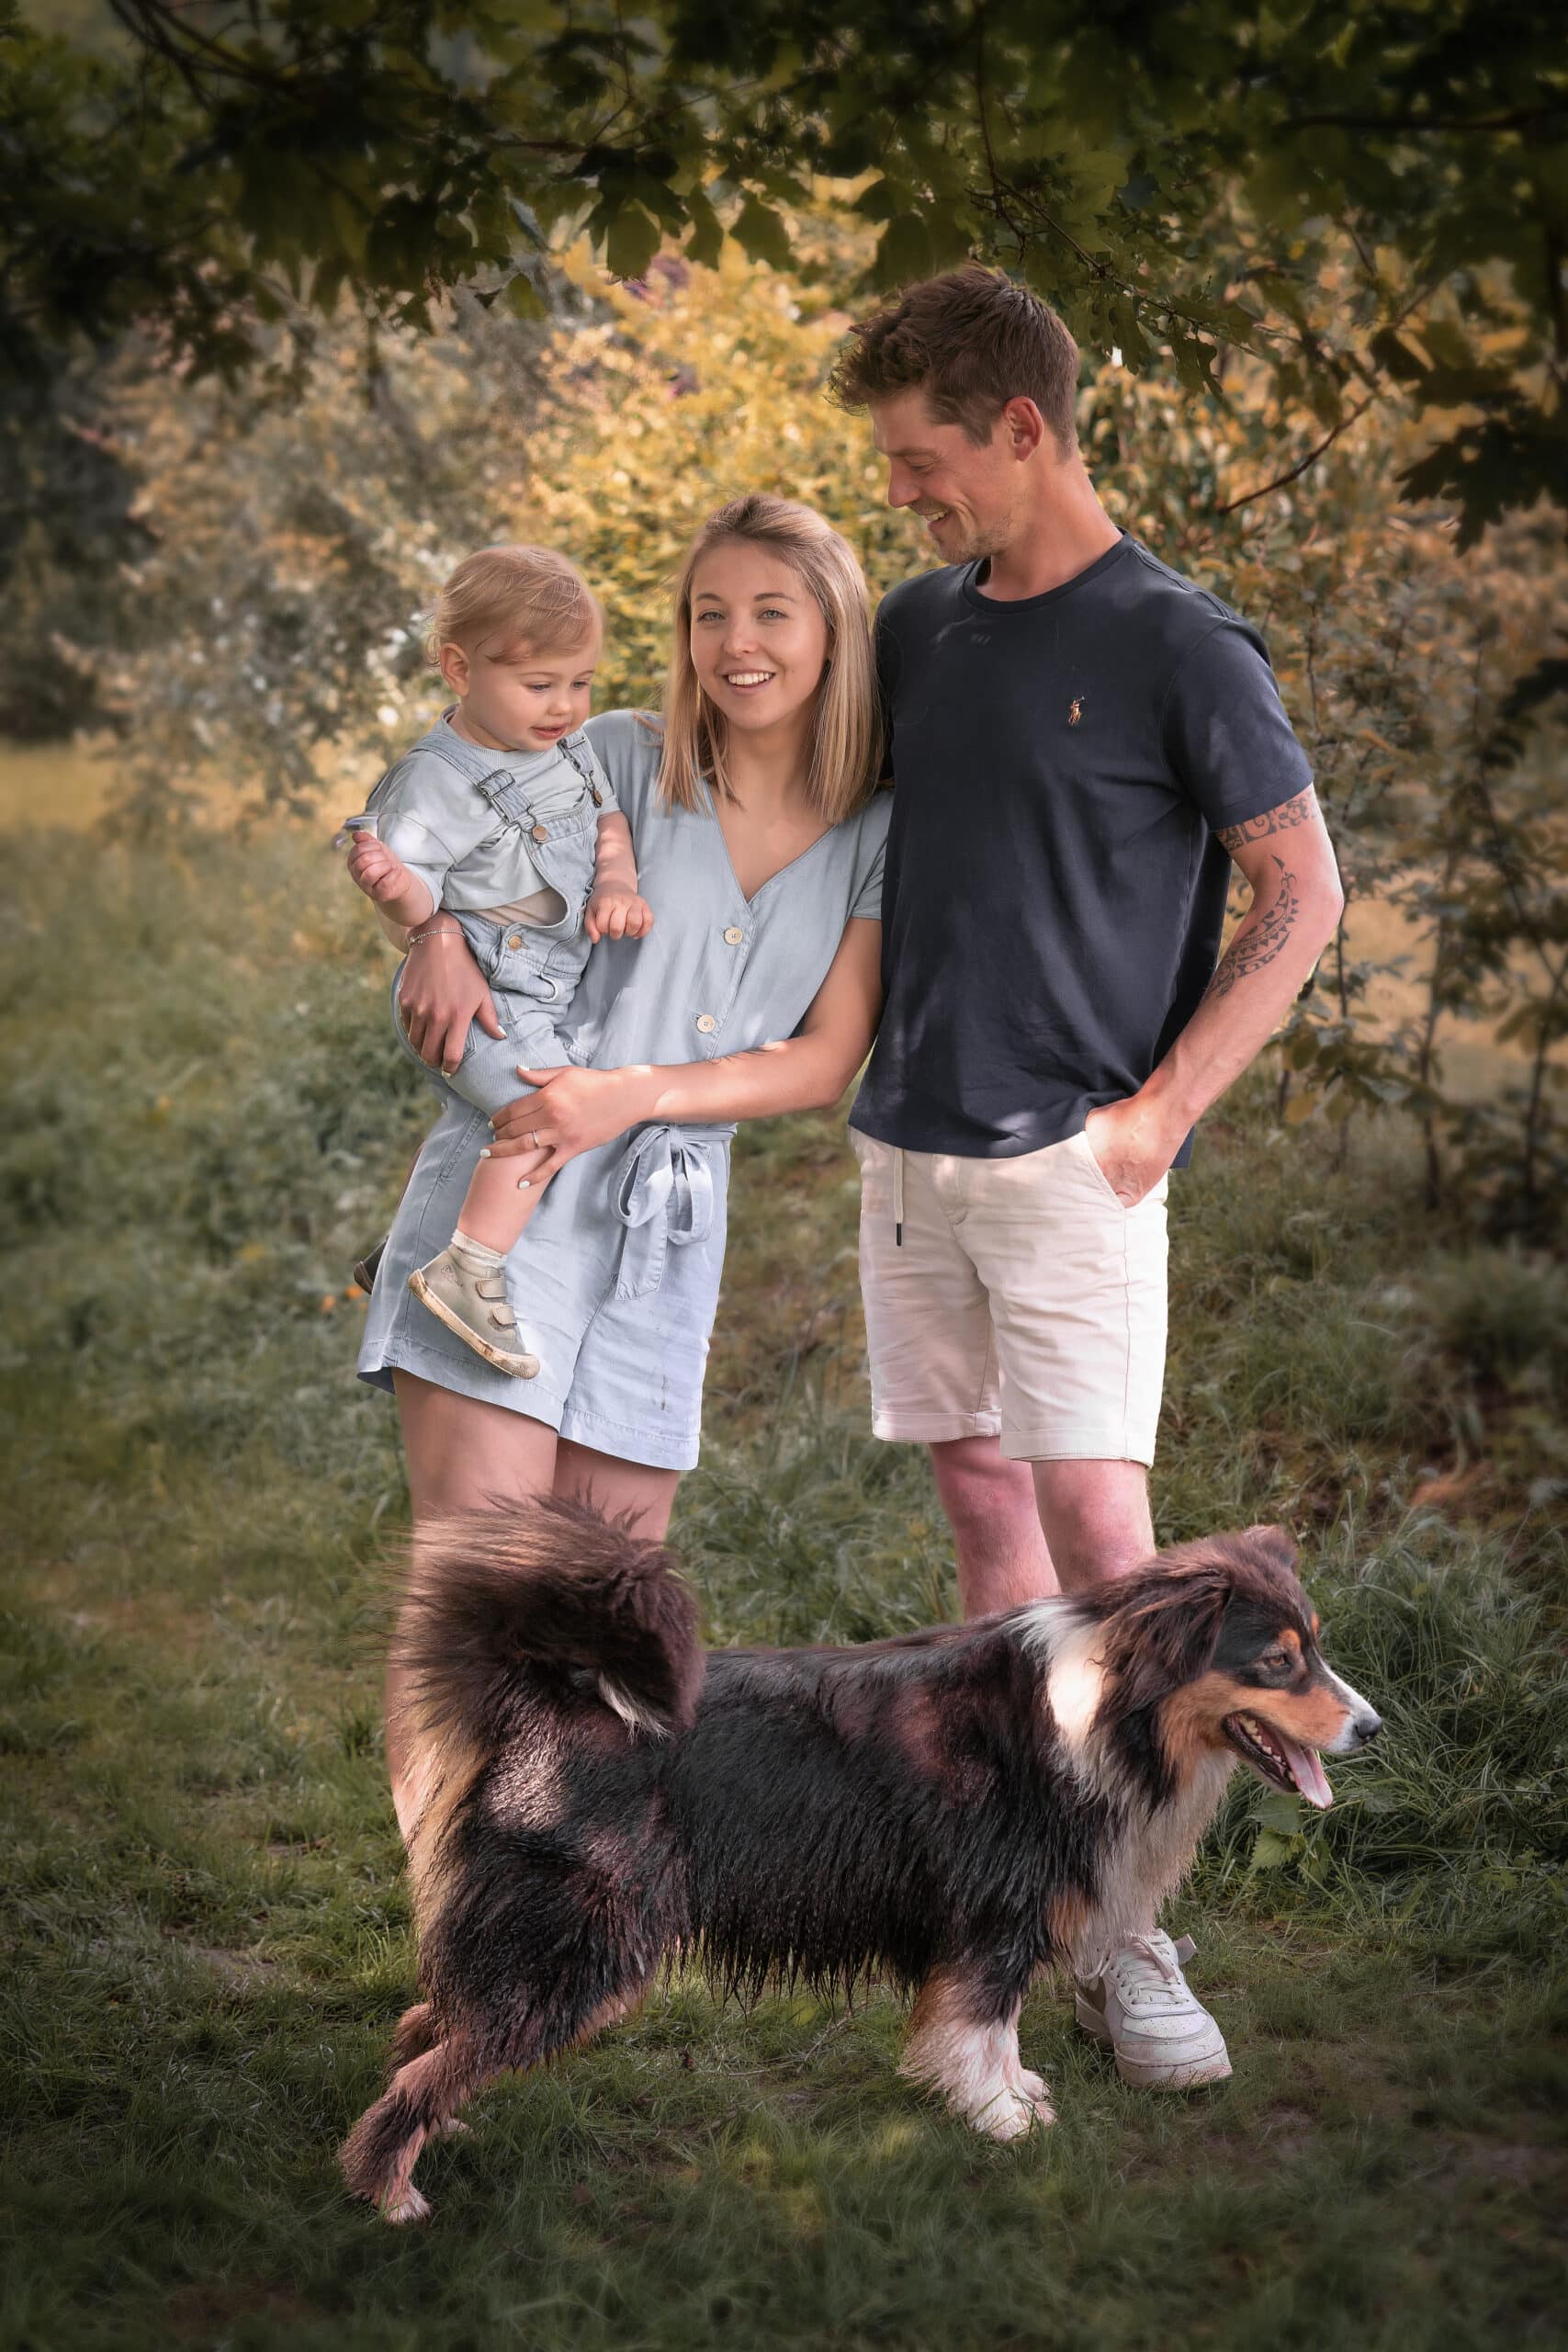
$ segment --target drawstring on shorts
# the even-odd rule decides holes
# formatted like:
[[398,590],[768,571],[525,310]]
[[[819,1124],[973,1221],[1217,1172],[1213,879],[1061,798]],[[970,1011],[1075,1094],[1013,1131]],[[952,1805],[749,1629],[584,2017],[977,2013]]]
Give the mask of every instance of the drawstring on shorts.
[[895,1148],[893,1155],[893,1208],[896,1247],[901,1247],[903,1238],[905,1157],[903,1149]]

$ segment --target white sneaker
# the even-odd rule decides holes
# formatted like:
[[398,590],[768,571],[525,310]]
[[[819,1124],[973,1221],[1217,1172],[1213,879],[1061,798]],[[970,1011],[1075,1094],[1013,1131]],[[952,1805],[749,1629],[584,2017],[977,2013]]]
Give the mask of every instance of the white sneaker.
[[516,1321],[507,1299],[503,1272],[479,1272],[462,1265],[448,1249],[408,1277],[408,1288],[448,1329],[495,1368],[518,1378],[534,1378],[540,1370],[539,1358],[521,1348]]
[[1078,1981],[1076,2001],[1077,2021],[1093,2036],[1114,2049],[1118,2075],[1136,2087],[1183,2089],[1225,2079],[1232,2071],[1224,2041],[1216,2022],[1195,1998],[1182,1973],[1182,1964],[1193,1957],[1194,1948],[1188,1937],[1174,1944],[1162,1930],[1131,1937],[1109,1952],[1098,1975]]

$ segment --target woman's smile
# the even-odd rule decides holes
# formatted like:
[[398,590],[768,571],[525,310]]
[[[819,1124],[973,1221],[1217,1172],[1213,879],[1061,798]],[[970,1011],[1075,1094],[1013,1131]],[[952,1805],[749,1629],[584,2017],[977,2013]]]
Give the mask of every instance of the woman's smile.
[[[772,550],[750,542],[723,542],[705,552],[692,576],[690,642],[693,663],[704,691],[733,725],[773,728],[805,713],[819,684],[828,650],[828,629],[822,612],[794,567]],[[768,707],[750,715],[750,705],[764,702]]]

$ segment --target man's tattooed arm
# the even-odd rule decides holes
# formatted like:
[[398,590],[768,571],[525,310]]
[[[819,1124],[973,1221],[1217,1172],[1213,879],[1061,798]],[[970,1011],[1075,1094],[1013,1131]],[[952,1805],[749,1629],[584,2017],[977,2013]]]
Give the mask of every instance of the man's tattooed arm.
[[1271,809],[1235,826],[1220,830],[1218,838],[1225,849],[1234,855],[1247,844],[1292,829],[1311,820],[1316,809],[1315,792],[1310,787]]
[[[1280,876],[1279,885],[1271,903],[1247,919],[1223,957],[1205,993],[1204,1001],[1224,998],[1242,978],[1275,961],[1289,944],[1300,909],[1296,879],[1277,854],[1269,854]],[[1276,819],[1283,812],[1277,810],[1269,813]]]

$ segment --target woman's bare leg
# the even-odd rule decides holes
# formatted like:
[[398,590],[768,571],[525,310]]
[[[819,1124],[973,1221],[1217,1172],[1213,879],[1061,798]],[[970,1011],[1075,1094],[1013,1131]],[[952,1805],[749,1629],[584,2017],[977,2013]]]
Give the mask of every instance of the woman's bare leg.
[[551,1489],[556,1476],[557,1434],[547,1424],[504,1408],[458,1394],[399,1369],[392,1374],[401,1423],[412,1510],[415,1526],[430,1516],[483,1506],[491,1500],[520,1500]]
[[[519,1503],[553,1489],[558,1441],[553,1428],[530,1417],[456,1393],[399,1369],[393,1375],[403,1435],[413,1527],[448,1512],[482,1508],[496,1501]],[[395,1808],[405,1843],[423,1800],[402,1729],[402,1696],[395,1666],[389,1662],[386,1680],[386,1749]]]
[[655,1541],[662,1540],[667,1529],[682,1473],[628,1462],[564,1439],[558,1442],[554,1482],[555,1494],[588,1503],[609,1518],[631,1515],[636,1534]]

